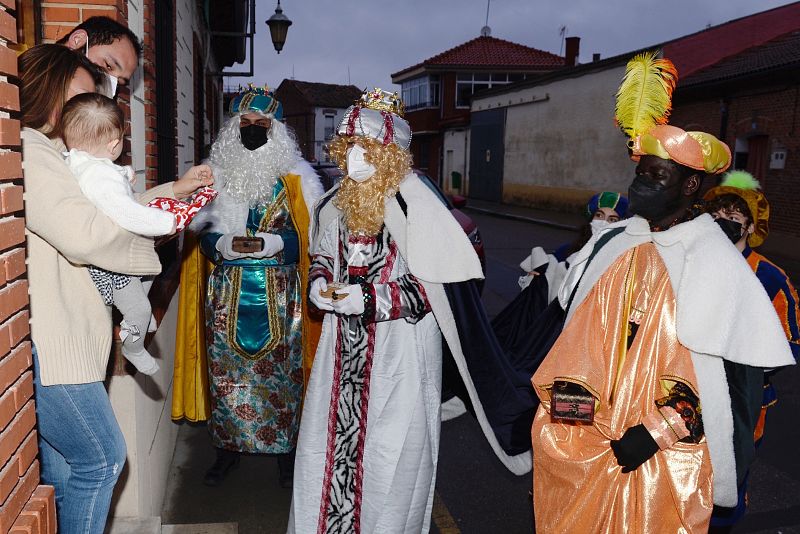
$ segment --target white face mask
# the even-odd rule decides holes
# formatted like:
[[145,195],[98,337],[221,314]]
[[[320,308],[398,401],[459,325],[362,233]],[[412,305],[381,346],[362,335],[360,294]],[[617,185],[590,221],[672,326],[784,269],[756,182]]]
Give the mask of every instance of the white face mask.
[[106,72],[105,75],[106,79],[100,92],[109,98],[114,99],[117,93],[118,81],[117,77]]
[[591,220],[590,226],[591,224],[591,229],[592,235],[596,235],[610,225],[609,221],[599,219]]
[[[112,75],[107,72],[103,72],[106,78],[105,82],[98,92],[103,95],[113,99],[116,95],[118,84],[118,79],[116,76]],[[89,52],[89,48],[88,39],[85,45],[85,55],[88,59]]]
[[363,182],[367,180],[375,174],[377,170],[374,166],[367,162],[365,158],[366,150],[358,144],[347,150],[347,162],[348,176],[356,182]]

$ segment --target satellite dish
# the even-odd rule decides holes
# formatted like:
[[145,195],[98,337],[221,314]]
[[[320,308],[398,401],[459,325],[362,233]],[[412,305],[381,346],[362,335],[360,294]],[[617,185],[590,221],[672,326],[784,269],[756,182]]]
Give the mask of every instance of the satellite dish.
[[486,37],[492,36],[491,35],[491,29],[488,25],[481,28],[481,36]]

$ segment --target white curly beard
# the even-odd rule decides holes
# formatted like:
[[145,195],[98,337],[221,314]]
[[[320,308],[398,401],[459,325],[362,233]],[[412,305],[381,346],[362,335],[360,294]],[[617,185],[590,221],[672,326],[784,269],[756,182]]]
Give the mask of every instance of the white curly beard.
[[266,144],[252,151],[243,146],[240,139],[240,117],[236,114],[223,125],[211,149],[209,163],[222,170],[224,181],[220,187],[234,199],[253,207],[270,200],[277,179],[287,174],[302,157],[292,132],[282,123],[273,119]]

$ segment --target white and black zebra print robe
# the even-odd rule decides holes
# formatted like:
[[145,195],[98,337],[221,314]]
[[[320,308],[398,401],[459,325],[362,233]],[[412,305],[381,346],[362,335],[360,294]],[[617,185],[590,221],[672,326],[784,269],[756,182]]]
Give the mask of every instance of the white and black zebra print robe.
[[[394,198],[387,201],[385,228],[375,243],[359,247],[349,242],[341,215],[329,201],[333,191],[321,199],[313,221],[310,251],[317,257],[310,280],[328,271],[334,281],[348,282],[339,277],[350,269],[340,263],[351,263],[376,281],[376,303],[383,297],[384,305],[376,304],[376,318],[366,329],[359,319],[342,318],[331,313],[326,316],[304,403],[296,458],[293,499],[288,530],[289,534],[371,533],[426,533],[429,529],[439,448],[442,333],[447,340],[457,362],[463,360],[452,315],[441,284],[482,277],[480,262],[461,228],[434,194],[412,174],[399,187],[407,207],[407,217]],[[495,450],[499,450],[482,413],[479,399],[475,398],[479,420]],[[394,289],[379,281],[396,282]],[[519,462],[530,465],[529,454]],[[368,328],[375,329],[371,343]]]

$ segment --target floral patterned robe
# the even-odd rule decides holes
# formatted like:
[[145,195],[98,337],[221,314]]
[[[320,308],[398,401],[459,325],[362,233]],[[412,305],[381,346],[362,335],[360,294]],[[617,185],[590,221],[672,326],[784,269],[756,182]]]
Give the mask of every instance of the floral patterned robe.
[[302,346],[302,303],[298,265],[300,250],[298,237],[292,218],[284,183],[279,180],[275,185],[271,204],[250,209],[246,229],[250,237],[257,232],[268,232],[280,235],[284,242],[284,249],[275,256],[261,259],[246,258],[225,261],[214,247],[221,234],[208,232],[201,239],[202,250],[216,265],[208,281],[206,304],[206,329],[212,414],[208,424],[214,447],[249,453],[287,453],[295,448],[303,389]]

